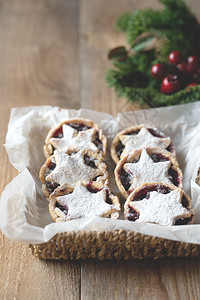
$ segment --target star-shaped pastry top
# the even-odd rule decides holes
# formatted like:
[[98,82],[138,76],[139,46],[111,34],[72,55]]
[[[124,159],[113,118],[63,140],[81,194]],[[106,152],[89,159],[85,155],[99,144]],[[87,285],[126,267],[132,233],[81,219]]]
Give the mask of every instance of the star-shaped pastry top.
[[[68,208],[68,212],[65,216],[66,220],[79,218],[83,217],[100,216],[110,213],[114,208],[114,206],[115,205],[106,203],[106,189],[104,188],[98,192],[96,193],[92,193],[80,182],[78,182],[74,189],[72,193],[67,195],[57,197],[57,202],[61,205]],[[118,211],[117,207],[115,210]]]
[[174,225],[176,219],[183,217],[191,217],[191,212],[181,205],[181,201],[182,197],[180,192],[178,189],[166,194],[159,193],[155,191],[150,192],[150,196],[149,199],[144,199],[140,201],[132,201],[128,204],[139,213],[139,218],[135,222],[143,222],[154,223],[166,226]]
[[94,143],[91,141],[93,141],[97,131],[93,128],[83,131],[78,131],[66,124],[62,124],[63,133],[63,137],[61,138],[51,138],[50,141],[54,148],[62,151],[66,152],[69,146],[72,146],[78,150],[82,149],[83,150],[89,149],[93,151],[97,151],[98,149]]
[[138,187],[144,183],[153,182],[151,183],[160,182],[167,183],[171,184],[172,182],[169,180],[168,175],[168,171],[171,165],[170,161],[159,162],[155,163],[148,154],[146,150],[144,148],[141,153],[141,155],[139,161],[135,163],[125,163],[124,166],[125,171],[129,174],[130,178],[130,182],[131,186],[130,186],[129,190],[132,190]]
[[171,141],[170,137],[162,138],[154,136],[144,127],[139,131],[139,133],[135,135],[122,135],[120,138],[121,141],[125,148],[122,153],[121,157],[127,154],[128,154],[136,148],[143,146],[156,147],[157,147],[165,149],[170,145]]
[[76,183],[76,182],[85,180],[90,181],[94,178],[100,175],[102,175],[100,169],[96,168],[93,168],[85,164],[84,159],[83,153],[84,151],[82,150],[76,153],[71,155],[65,154],[65,153],[61,151],[55,150],[54,154],[56,165],[55,169],[48,175],[47,175],[45,179],[46,181],[55,182],[61,185],[65,184],[66,183],[72,187],[74,187]]

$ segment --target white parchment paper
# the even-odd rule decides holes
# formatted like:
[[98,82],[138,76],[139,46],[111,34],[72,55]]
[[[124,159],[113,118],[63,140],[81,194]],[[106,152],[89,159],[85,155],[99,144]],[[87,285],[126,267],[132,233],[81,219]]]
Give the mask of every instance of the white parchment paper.
[[[0,205],[0,228],[7,237],[13,240],[31,243],[42,243],[47,241],[53,237],[56,233],[75,230],[106,230],[123,229],[130,230],[167,239],[200,244],[200,188],[195,182],[197,171],[200,164],[200,102],[169,107],[134,111],[120,114],[115,118],[108,114],[83,109],[79,110],[67,110],[56,107],[46,106],[15,108],[12,109],[6,139],[5,146],[10,162],[20,173],[5,188],[1,196]],[[112,138],[120,131],[125,128],[133,125],[144,124],[156,127],[171,137],[176,147],[178,161],[184,174],[183,188],[192,198],[195,211],[195,221],[193,225],[188,225],[164,227],[154,224],[149,224],[126,221],[122,219],[117,220],[113,220],[97,217],[85,218],[69,221],[65,223],[53,223],[48,210],[48,204],[43,195],[41,189],[41,183],[38,175],[41,167],[45,161],[43,150],[44,140],[50,128],[67,119],[76,117],[81,117],[90,119],[99,125],[108,139],[108,151],[105,159],[110,175],[110,187],[113,193],[119,193],[112,174],[115,166],[110,157],[109,148]]]

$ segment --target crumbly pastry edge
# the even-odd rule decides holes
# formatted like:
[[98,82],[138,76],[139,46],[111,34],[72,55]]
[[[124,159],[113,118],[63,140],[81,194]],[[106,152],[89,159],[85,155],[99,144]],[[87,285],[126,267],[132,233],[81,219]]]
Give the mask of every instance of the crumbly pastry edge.
[[103,150],[101,154],[104,157],[106,153],[107,144],[107,140],[105,136],[104,137],[103,132],[100,128],[99,130],[99,126],[90,120],[89,119],[77,118],[72,118],[74,119],[69,119],[64,121],[60,123],[49,131],[45,140],[45,144],[43,148],[44,154],[46,158],[49,158],[53,153],[54,152],[53,147],[50,142],[50,140],[53,136],[55,132],[61,128],[63,124],[67,124],[66,125],[70,123],[81,124],[81,123],[84,124],[89,127],[96,129],[99,133],[99,138],[101,141],[103,145]]
[[[97,178],[97,182],[104,183],[108,180],[108,173],[106,164],[103,161],[103,159],[101,155],[92,151],[93,150],[82,150],[83,155],[87,154],[89,156],[93,158],[94,158],[96,166],[100,171],[102,175]],[[54,158],[54,154],[47,158],[44,164],[41,168],[39,172],[39,177],[42,183],[42,191],[45,196],[47,201],[49,201],[49,198],[50,194],[48,189],[45,183],[45,174],[48,167],[50,163]],[[71,154],[77,152],[74,148],[69,148],[66,154]]]
[[[172,154],[168,151],[167,150],[155,147],[141,147],[134,150],[129,154],[125,156],[120,160],[116,166],[115,171],[114,169],[115,180],[120,191],[123,196],[124,196],[126,200],[130,194],[130,192],[126,191],[121,181],[119,173],[120,169],[123,168],[124,164],[126,163],[130,163],[141,154],[142,150],[144,149],[148,152],[146,153],[151,153],[155,152],[163,155],[168,157],[172,164],[172,169],[176,170],[179,176],[179,177],[183,179],[183,174],[179,166],[178,162]],[[181,188],[182,188],[182,179],[178,187]],[[132,190],[131,193],[133,192]]]
[[[141,130],[142,128],[153,129],[157,130],[159,133],[160,134],[164,136],[162,137],[167,137],[164,133],[157,129],[157,128],[144,125],[140,125],[136,126],[132,126],[124,129],[115,136],[111,143],[110,152],[111,152],[111,156],[113,160],[116,164],[121,160],[121,158],[119,159],[117,155],[116,148],[118,144],[120,141],[120,137],[123,135],[125,135],[133,131]],[[175,148],[171,140],[171,146],[174,150],[175,151],[171,154],[175,157],[176,157],[176,153]]]
[[[54,222],[66,222],[70,220],[65,220],[63,217],[62,212],[59,208],[55,210],[56,207],[57,197],[65,195],[73,192],[73,188],[72,188],[66,184],[64,184],[56,189],[50,196],[49,201],[49,211],[52,218]],[[104,187],[108,188],[109,192],[109,198],[110,198],[112,202],[114,207],[109,212],[102,215],[100,216],[103,217],[109,217],[109,215],[111,219],[116,219],[119,217],[119,213],[121,209],[121,207],[120,202],[118,197],[113,195],[110,191],[109,187],[108,186],[108,179],[104,184],[99,182],[94,182],[82,181],[81,183],[86,186],[86,185],[90,184],[94,188],[101,189]],[[119,209],[116,208],[118,207]]]
[[[141,190],[145,188],[151,187],[157,185],[161,185],[167,187],[172,191],[177,190],[179,190],[182,196],[184,195],[187,200],[189,205],[188,206],[188,210],[191,214],[192,215],[193,213],[193,217],[190,224],[192,224],[192,223],[194,219],[194,211],[192,205],[192,200],[187,194],[185,191],[177,187],[172,184],[165,184],[161,182],[156,182],[158,183],[145,183],[141,185],[141,186],[137,188],[129,195],[124,204],[124,218],[127,219],[128,213],[129,203],[133,201],[134,201],[134,197],[136,193],[137,193]],[[189,217],[185,215],[181,215],[183,216],[178,216],[178,218],[183,217]]]

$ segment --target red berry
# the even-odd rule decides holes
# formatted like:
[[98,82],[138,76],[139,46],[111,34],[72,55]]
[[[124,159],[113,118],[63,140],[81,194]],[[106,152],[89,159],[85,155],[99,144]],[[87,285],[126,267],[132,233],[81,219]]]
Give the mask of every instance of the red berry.
[[199,84],[195,82],[191,82],[193,83],[188,84],[188,88],[189,87],[197,86]]
[[156,63],[158,64],[153,65],[151,69],[151,73],[154,78],[160,80],[158,79],[162,80],[165,76],[167,72],[167,68],[164,64],[160,63]]
[[170,53],[168,59],[170,64],[175,65],[179,64],[179,63],[183,62],[184,59],[182,54],[180,54],[182,53],[178,51],[174,51]]
[[187,72],[190,73],[194,73],[198,71],[200,64],[199,57],[196,55],[191,55],[193,56],[189,56],[187,60]]
[[179,71],[183,73],[187,73],[187,64],[184,62],[182,62],[176,65],[176,66]]
[[179,91],[182,87],[182,85],[180,80],[178,76],[176,75],[169,75],[163,79],[161,87],[161,92],[165,94],[173,94]]

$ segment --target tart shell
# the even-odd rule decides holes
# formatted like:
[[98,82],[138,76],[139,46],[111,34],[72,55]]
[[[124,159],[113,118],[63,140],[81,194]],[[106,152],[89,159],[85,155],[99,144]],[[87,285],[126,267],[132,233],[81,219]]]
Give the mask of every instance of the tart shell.
[[174,156],[169,152],[166,150],[160,148],[156,148],[145,147],[141,148],[138,148],[133,151],[128,155],[124,156],[118,163],[116,167],[114,172],[115,174],[115,179],[118,187],[123,196],[126,198],[134,191],[132,190],[126,190],[122,182],[120,177],[121,171],[126,163],[131,163],[139,160],[142,150],[145,149],[149,155],[155,155],[157,154],[160,155],[164,157],[171,162],[171,168],[175,171],[177,172],[179,181],[178,187],[182,189],[182,180],[183,176],[182,172],[179,167],[178,163]]
[[87,119],[77,118],[76,119],[72,119],[66,120],[62,122],[58,125],[50,130],[45,140],[44,150],[44,154],[46,158],[48,158],[53,154],[54,150],[55,150],[50,141],[51,138],[54,137],[55,133],[59,131],[62,127],[64,124],[71,126],[68,124],[72,123],[77,125],[82,124],[80,125],[84,124],[88,129],[93,128],[98,132],[98,138],[102,143],[102,151],[99,150],[99,153],[104,157],[106,153],[107,141],[106,137],[103,134],[102,130],[100,129],[99,129],[98,125]]
[[[107,168],[105,163],[103,163],[103,159],[101,155],[93,152],[94,151],[88,150],[82,150],[83,156],[86,155],[94,159],[94,162],[97,168],[100,170],[101,176],[97,177],[97,182],[99,182],[103,183],[108,179],[108,175]],[[54,154],[47,159],[45,163],[41,168],[39,174],[40,179],[42,183],[42,191],[45,196],[47,201],[49,201],[49,197],[51,193],[48,188],[48,187],[47,183],[45,179],[47,175],[46,175],[50,165],[55,162]],[[74,153],[76,153],[77,152],[72,149],[69,149],[66,154],[70,155]]]
[[[51,195],[49,201],[49,210],[52,218],[54,222],[64,222],[69,221],[64,218],[63,212],[58,208],[57,207],[57,197],[62,196],[69,194],[73,192],[73,188],[70,187],[66,184],[57,188]],[[108,181],[107,181],[103,184],[99,182],[91,182],[83,181],[82,184],[86,187],[90,186],[89,187],[90,189],[99,190],[99,191],[103,189],[104,187],[108,192],[109,196],[109,200],[112,202],[113,206],[114,207],[110,209],[110,211],[106,213],[101,215],[101,217],[105,217],[113,219],[117,219],[119,216],[120,207],[120,203],[118,197],[111,194],[110,190],[108,187]]]
[[[122,157],[123,156],[119,156],[117,152],[117,148],[120,144],[121,143],[120,138],[123,135],[129,135],[134,132],[137,134],[143,128],[145,128],[151,131],[155,132],[155,136],[166,138],[167,136],[161,132],[156,128],[153,128],[148,126],[142,125],[138,125],[140,126],[133,126],[125,129],[118,133],[114,138],[111,144],[110,150],[111,152],[111,156],[114,162],[117,164]],[[175,146],[174,146],[172,142],[171,143],[170,145],[169,145],[167,150],[175,156],[176,156]]]
[[[169,184],[164,184],[160,182],[156,182],[158,183],[145,183],[139,187],[134,190],[128,197],[124,205],[124,218],[128,220],[129,214],[130,216],[129,210],[132,206],[130,205],[132,201],[140,201],[144,198],[145,192],[153,191],[157,191],[162,190],[162,193],[165,194],[175,190],[178,190],[185,199],[184,200],[185,204],[184,205],[190,214],[190,219],[189,224],[193,224],[194,215],[194,211],[192,207],[192,201],[190,197],[186,194],[186,192],[173,185]],[[188,215],[182,215],[177,218],[188,218]]]

